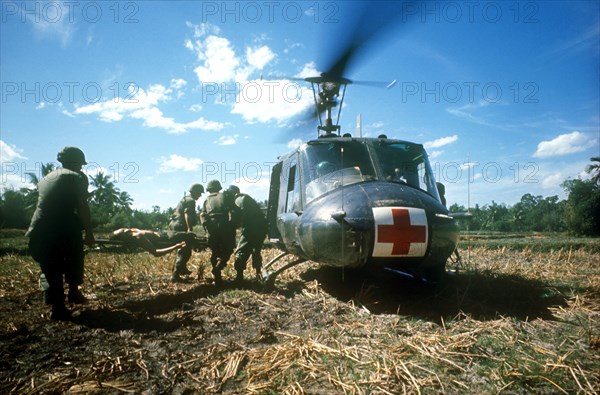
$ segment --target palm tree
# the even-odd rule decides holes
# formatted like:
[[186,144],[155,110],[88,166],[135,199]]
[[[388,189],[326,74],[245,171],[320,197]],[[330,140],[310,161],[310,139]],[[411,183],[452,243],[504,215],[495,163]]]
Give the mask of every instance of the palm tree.
[[110,214],[115,211],[119,198],[119,190],[112,181],[110,181],[111,175],[106,175],[101,171],[94,176],[90,176],[90,183],[93,188],[95,188],[91,193],[91,203],[100,206],[105,211]]
[[117,204],[119,208],[123,210],[127,213],[129,214],[132,212],[131,205],[133,203],[133,199],[127,192],[123,191],[120,191],[118,197]]
[[[41,164],[41,174],[42,178],[49,174],[51,172],[55,169],[55,164],[51,162],[46,164],[42,163]],[[26,174],[29,178],[31,183],[37,188],[37,186],[40,180],[37,175],[36,173],[31,172],[27,172]]]
[[[36,173],[32,172],[28,172],[25,174],[29,177],[29,181],[33,184],[34,188],[22,188],[21,191],[25,196],[26,204],[26,209],[30,217],[33,213],[39,196],[38,185],[41,179]],[[45,164],[41,162],[41,176],[42,178],[52,172],[56,168],[53,162]]]
[[600,185],[600,157],[593,157],[589,160],[596,163],[589,164],[586,168],[586,172],[590,174],[592,174],[592,176],[591,180],[595,183]]

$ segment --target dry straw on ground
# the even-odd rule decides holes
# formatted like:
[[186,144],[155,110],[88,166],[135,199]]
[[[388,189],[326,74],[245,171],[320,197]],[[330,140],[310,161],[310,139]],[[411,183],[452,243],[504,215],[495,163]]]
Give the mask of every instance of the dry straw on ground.
[[[229,281],[218,291],[210,281],[207,252],[195,254],[190,266],[202,276],[179,285],[168,282],[174,255],[156,259],[145,253],[124,254],[91,252],[87,255],[85,292],[91,303],[76,308],[74,322],[50,322],[36,286],[39,271],[29,257],[14,255],[0,257],[1,338],[0,387],[1,393],[252,393],[321,394],[476,393],[598,393],[600,389],[600,281],[598,254],[566,249],[544,253],[482,248],[463,253],[463,264],[450,267],[455,272],[442,287],[430,287],[381,272],[367,274],[318,268],[315,264],[305,264],[281,275],[273,291],[249,278],[241,288]],[[276,250],[264,250],[265,260],[276,255]],[[230,281],[235,274],[229,266],[224,277]]]

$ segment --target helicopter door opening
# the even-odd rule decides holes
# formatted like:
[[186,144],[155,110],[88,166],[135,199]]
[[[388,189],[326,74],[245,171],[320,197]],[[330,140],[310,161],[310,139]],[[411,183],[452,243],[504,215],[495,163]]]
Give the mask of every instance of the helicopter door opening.
[[287,250],[292,253],[296,253],[299,248],[299,243],[297,239],[297,230],[300,217],[302,214],[302,209],[300,187],[300,178],[297,163],[297,154],[283,161],[283,168],[280,176],[279,187],[279,201],[276,218],[276,225]]
[[294,159],[290,164],[288,176],[287,190],[286,207],[286,213],[294,213],[298,215],[302,213],[301,197],[300,188],[300,180],[296,162]]
[[268,234],[269,239],[275,240],[279,240],[281,236],[276,224],[279,203],[280,185],[280,178],[282,170],[282,162],[279,162],[273,167],[271,176],[268,205],[267,210]]

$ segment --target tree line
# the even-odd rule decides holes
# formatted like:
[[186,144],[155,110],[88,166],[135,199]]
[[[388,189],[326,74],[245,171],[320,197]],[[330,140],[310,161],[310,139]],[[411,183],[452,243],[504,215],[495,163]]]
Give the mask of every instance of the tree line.
[[[592,175],[590,179],[568,179],[561,184],[568,197],[564,200],[559,200],[558,196],[535,196],[528,193],[522,196],[520,201],[512,206],[496,202],[468,209],[471,219],[459,222],[462,229],[510,232],[548,231],[569,232],[577,235],[600,236],[600,157],[594,157],[585,170]],[[159,206],[154,206],[151,211],[136,210],[131,208],[133,200],[127,192],[119,190],[109,175],[100,172],[89,178],[92,189],[90,196],[90,206],[94,229],[102,231],[108,231],[124,227],[135,227],[143,229],[165,229],[174,209],[161,210]],[[35,173],[26,173],[34,188],[6,189],[0,196],[0,228],[27,228],[36,205],[38,196],[37,187],[39,180]],[[465,212],[468,208],[454,203],[449,208],[449,212]],[[41,173],[43,177],[54,169],[54,164],[42,165]]]
[[[89,200],[93,229],[100,231],[108,231],[125,227],[134,227],[142,229],[163,229],[167,226],[169,219],[173,213],[173,207],[162,211],[159,206],[153,206],[152,211],[147,211],[132,209],[133,200],[129,193],[120,190],[111,179],[111,176],[99,171],[95,176],[89,176],[92,189]],[[7,228],[26,229],[29,224],[37,203],[38,195],[37,185],[40,180],[35,173],[25,173],[34,188],[6,189],[0,196],[0,227]],[[41,173],[42,177],[48,174],[56,168],[52,162],[41,166]]]

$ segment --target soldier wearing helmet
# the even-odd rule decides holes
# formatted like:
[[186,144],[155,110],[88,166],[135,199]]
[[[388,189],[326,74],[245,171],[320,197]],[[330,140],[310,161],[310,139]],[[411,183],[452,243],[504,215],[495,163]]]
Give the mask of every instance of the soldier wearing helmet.
[[198,217],[196,209],[196,202],[204,192],[204,187],[200,184],[193,184],[189,189],[189,195],[185,194],[176,207],[169,224],[169,234],[171,241],[178,243],[185,242],[185,246],[178,250],[174,271],[171,278],[171,282],[181,282],[181,276],[188,275],[192,273],[187,267],[187,262],[191,259],[194,238],[193,227],[198,223]]
[[[90,210],[88,204],[88,178],[82,171],[82,167],[86,162],[84,154],[79,148],[67,146],[58,153],[57,160],[63,165],[44,177],[38,184],[38,199],[36,208],[26,235],[29,237],[29,249],[32,256],[39,264],[42,272],[41,283],[44,293],[44,301],[52,306],[51,319],[66,320],[72,315],[65,305],[64,285],[63,280],[69,285],[68,296],[69,302],[76,304],[86,303],[86,299],[79,289],[84,280],[84,244],[93,245],[95,241],[91,226]],[[82,239],[82,230],[85,230],[85,239]]]
[[241,230],[241,236],[235,254],[236,282],[241,282],[243,279],[243,272],[246,268],[246,264],[250,256],[252,257],[252,265],[255,270],[256,276],[259,277],[262,269],[262,260],[261,251],[267,232],[267,221],[259,205],[253,198],[246,194],[241,193],[239,187],[232,185],[226,190],[226,194],[230,195],[236,206],[240,209],[240,218],[238,226]]
[[226,265],[232,253],[235,246],[235,225],[237,214],[237,208],[225,194],[221,193],[222,187],[218,180],[211,180],[207,185],[207,190],[209,195],[204,202],[200,217],[203,225],[208,234],[208,245],[211,250],[211,255],[210,259],[212,267],[212,273],[217,286],[222,285],[221,272]]

